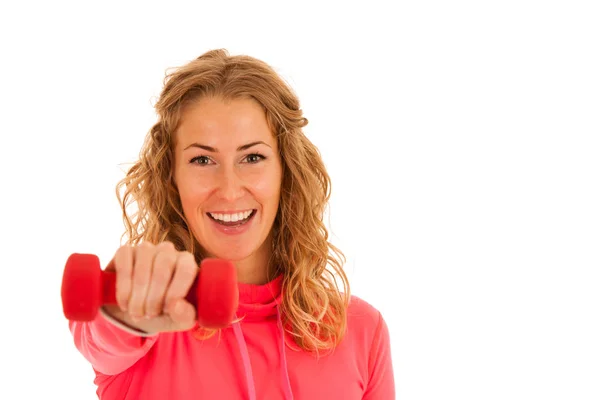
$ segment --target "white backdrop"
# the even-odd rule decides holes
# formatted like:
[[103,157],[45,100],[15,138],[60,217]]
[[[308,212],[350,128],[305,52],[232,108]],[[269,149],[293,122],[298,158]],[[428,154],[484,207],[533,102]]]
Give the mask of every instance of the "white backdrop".
[[336,243],[346,252],[352,291],[381,310],[390,328],[398,399],[600,399],[599,244],[600,15],[593,1],[420,1],[396,2],[291,2],[116,2],[7,2],[0,6],[0,101],[2,208],[0,297],[5,310],[0,335],[0,399],[96,399],[92,369],[74,347],[60,304],[60,283],[65,260],[73,252],[97,253],[105,264],[118,246],[123,227],[113,188],[124,172],[118,165],[134,161],[146,132],[155,121],[153,99],[159,95],[165,70],[182,64],[213,48],[225,47],[233,54],[249,54],[272,64],[298,92],[309,123],[307,134],[319,146],[333,179],[330,226]]

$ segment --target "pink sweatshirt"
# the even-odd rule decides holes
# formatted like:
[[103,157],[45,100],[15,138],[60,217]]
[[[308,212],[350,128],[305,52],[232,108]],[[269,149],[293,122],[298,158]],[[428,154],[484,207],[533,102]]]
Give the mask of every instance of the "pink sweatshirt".
[[[180,332],[164,333],[143,337],[122,329],[101,314],[93,322],[68,322],[76,347],[91,364],[96,374],[97,395],[103,400],[180,400],[217,399],[221,400],[256,399],[274,400],[283,399],[317,400],[321,399],[366,400],[395,400],[395,389],[388,328],[380,313],[365,301],[353,295],[348,311],[348,330],[345,337],[335,350],[319,356],[285,345],[278,306],[281,302],[281,277],[263,285],[239,284],[240,304],[237,314],[243,321],[236,323],[209,339],[199,340],[193,336],[193,330]],[[285,343],[294,343],[289,336]]]

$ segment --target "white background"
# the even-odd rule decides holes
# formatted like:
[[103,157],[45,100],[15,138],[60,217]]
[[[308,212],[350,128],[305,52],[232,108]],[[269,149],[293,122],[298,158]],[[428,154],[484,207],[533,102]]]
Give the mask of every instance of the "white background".
[[600,228],[600,14],[593,1],[418,1],[392,2],[255,2],[84,2],[49,1],[3,3],[0,9],[0,80],[1,266],[0,295],[4,310],[0,335],[0,399],[96,399],[92,369],[74,347],[61,308],[59,292],[64,262],[72,252],[96,253],[106,263],[118,246],[123,227],[114,189],[128,163],[134,160],[155,115],[152,107],[167,69],[178,66],[213,48],[225,47],[233,54],[249,54],[272,64],[299,94],[309,125],[306,132],[320,149],[332,176],[331,226],[335,242],[346,252],[353,291],[381,310],[390,328],[398,399],[600,399],[599,242]]

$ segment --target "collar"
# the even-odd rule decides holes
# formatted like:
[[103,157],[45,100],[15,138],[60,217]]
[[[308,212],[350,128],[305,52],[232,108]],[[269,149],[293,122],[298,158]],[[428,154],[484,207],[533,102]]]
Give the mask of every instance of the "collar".
[[277,307],[282,301],[282,289],[283,275],[280,275],[268,283],[262,285],[238,283],[239,295],[239,304],[236,316],[244,321],[257,321],[264,320],[277,315]]

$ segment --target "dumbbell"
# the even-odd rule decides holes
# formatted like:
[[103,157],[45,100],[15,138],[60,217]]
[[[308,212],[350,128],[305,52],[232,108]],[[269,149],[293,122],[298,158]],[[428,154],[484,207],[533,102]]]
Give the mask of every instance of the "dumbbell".
[[[66,318],[72,321],[91,321],[96,318],[99,308],[103,305],[116,305],[116,272],[102,270],[97,255],[74,253],[69,256],[64,269],[61,292],[63,311]],[[198,323],[201,327],[212,329],[218,329],[229,325],[235,316],[238,305],[239,297],[236,268],[232,262],[220,259],[209,258],[202,260],[198,274],[185,299],[196,308]]]

